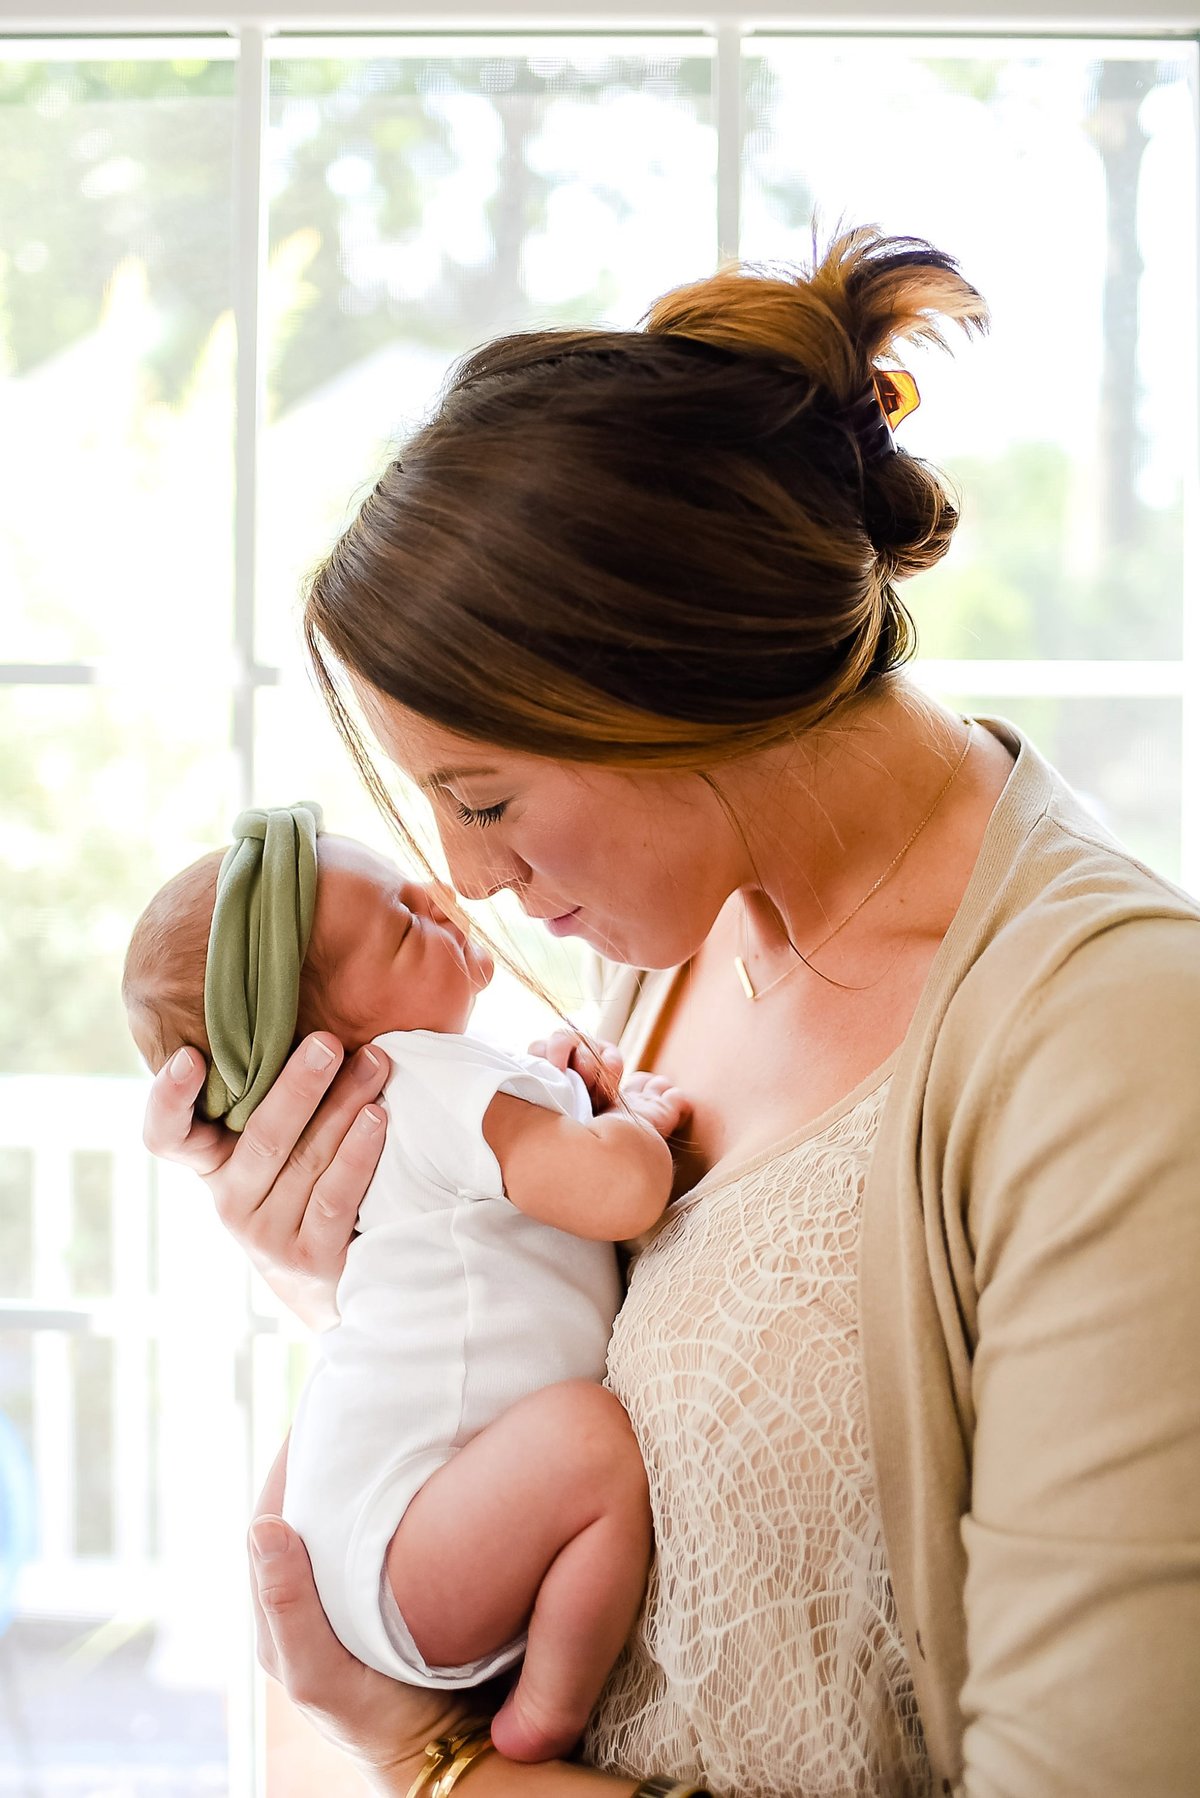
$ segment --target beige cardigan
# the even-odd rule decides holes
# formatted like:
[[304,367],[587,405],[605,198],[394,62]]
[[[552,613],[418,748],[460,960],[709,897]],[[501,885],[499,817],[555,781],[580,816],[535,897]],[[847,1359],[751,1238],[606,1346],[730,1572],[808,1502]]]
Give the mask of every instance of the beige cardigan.
[[[967,1798],[1197,1798],[1200,1777],[1200,907],[1112,842],[1027,740],[1003,720],[984,720],[1019,756],[990,822],[965,897],[938,952],[896,1064],[863,1202],[859,1302],[868,1417],[890,1567],[935,1778],[934,1790]],[[637,1066],[671,974],[606,965],[599,1028]]]

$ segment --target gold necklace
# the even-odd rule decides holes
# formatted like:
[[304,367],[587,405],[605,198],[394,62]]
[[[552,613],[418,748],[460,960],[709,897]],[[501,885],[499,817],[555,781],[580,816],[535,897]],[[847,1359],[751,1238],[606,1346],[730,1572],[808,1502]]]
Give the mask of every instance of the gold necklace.
[[[896,869],[930,821],[956,779],[965,761],[973,739],[974,720],[964,720],[968,726],[966,738],[959,758],[928,810],[884,871],[856,904],[808,953],[808,957],[798,957],[797,961],[766,987],[756,990],[751,980],[743,955],[733,956],[734,968],[746,997],[751,1002],[756,1002],[771,992],[838,934],[879,890]],[[743,907],[743,947],[748,948],[745,905]]]

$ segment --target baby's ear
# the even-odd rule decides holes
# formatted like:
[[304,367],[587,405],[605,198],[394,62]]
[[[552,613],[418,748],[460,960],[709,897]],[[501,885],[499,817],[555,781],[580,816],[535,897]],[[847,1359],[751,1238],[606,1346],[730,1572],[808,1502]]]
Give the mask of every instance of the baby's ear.
[[300,974],[296,1030],[293,1039],[293,1049],[307,1036],[318,1030],[332,1033],[342,1044],[347,1057],[353,1053],[375,1033],[348,1015],[339,1002],[336,971],[331,971],[327,977],[319,966],[310,970],[307,960]]
[[[329,1008],[327,986],[323,969],[310,950],[300,969],[297,1000],[297,1018],[292,1047],[297,1047],[303,1038],[319,1028],[332,1028],[327,1016]],[[323,1014],[318,1022],[318,1002]]]

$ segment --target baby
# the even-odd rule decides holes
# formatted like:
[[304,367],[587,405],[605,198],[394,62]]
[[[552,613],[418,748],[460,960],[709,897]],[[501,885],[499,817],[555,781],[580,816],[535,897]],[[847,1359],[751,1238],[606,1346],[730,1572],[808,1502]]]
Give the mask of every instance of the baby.
[[305,1539],[323,1604],[342,1642],[365,1663],[416,1686],[471,1687],[525,1658],[519,1679],[494,1721],[496,1748],[518,1761],[565,1755],[576,1741],[642,1602],[651,1531],[645,1471],[624,1410],[600,1384],[621,1289],[613,1244],[647,1230],[669,1202],[673,1165],[667,1140],[689,1109],[661,1077],[634,1073],[621,1089],[627,1106],[595,1114],[581,1077],[464,1034],[474,996],[492,979],[493,963],[424,888],[360,843],[321,832],[319,807],[303,805],[237,819],[234,848],[203,857],[160,890],[137,923],[127,956],[122,990],[136,1044],[154,1071],[183,1044],[199,1045],[213,1060],[200,1108],[240,1129],[299,1037],[318,1027],[336,1033],[348,1050],[377,1040],[394,1064],[383,1098],[390,1126],[338,1287],[339,1324],[321,1338],[322,1355],[301,1396],[290,1436],[284,1514]]

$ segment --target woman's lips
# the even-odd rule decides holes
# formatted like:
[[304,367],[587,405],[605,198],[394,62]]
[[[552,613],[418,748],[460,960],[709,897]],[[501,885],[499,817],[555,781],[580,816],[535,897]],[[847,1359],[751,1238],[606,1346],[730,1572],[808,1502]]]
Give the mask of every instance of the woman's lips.
[[556,936],[570,934],[571,926],[581,908],[577,907],[572,911],[554,918],[548,918],[544,920],[546,926],[550,933]]

